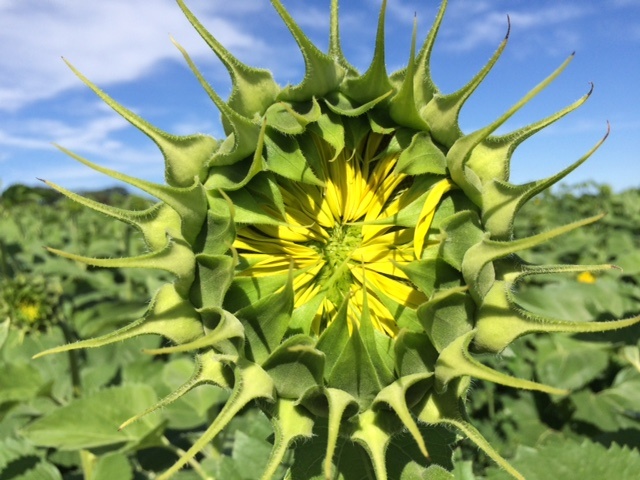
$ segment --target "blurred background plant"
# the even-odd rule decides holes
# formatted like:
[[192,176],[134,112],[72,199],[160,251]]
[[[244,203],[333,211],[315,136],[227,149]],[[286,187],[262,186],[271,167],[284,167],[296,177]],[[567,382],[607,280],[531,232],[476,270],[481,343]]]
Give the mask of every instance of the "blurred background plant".
[[[100,348],[31,360],[33,354],[63,343],[99,335],[136,320],[145,312],[147,300],[163,282],[162,274],[136,270],[96,269],[49,255],[43,245],[93,256],[130,256],[144,252],[144,245],[134,230],[70,202],[48,189],[15,185],[5,190],[0,199],[0,468],[0,479],[75,480],[149,479],[172,464],[180,453],[189,447],[220,410],[228,394],[213,386],[195,389],[161,411],[148,416],[119,433],[116,426],[181,385],[193,372],[193,359],[180,353],[158,357],[138,355],[140,350],[159,347],[161,339],[147,336]],[[518,391],[477,380],[469,400],[469,412],[483,435],[529,480],[553,478],[603,479],[615,470],[617,479],[635,479],[640,466],[640,326],[622,331],[587,335],[578,340],[568,335],[530,336],[517,342],[492,364],[500,370],[572,390],[571,396],[555,397],[543,393]],[[640,189],[616,193],[606,186],[589,183],[545,193],[525,206],[516,223],[516,237],[523,237],[603,211],[609,214],[597,224],[580,229],[522,255],[522,260],[534,263],[616,264],[622,269],[600,274],[529,277],[518,286],[517,297],[522,307],[576,321],[621,318],[640,314]],[[248,480],[257,478],[269,455],[272,427],[259,409],[248,409],[176,478],[180,480],[205,478]],[[509,478],[475,448],[462,442],[454,452],[453,474],[448,478],[464,480]],[[147,200],[117,188],[84,194],[107,204],[140,210],[149,205]]]

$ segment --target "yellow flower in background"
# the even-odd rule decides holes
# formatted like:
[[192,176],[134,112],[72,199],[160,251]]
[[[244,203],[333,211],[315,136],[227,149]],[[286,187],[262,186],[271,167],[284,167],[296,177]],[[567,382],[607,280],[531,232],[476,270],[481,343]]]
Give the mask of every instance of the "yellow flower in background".
[[581,283],[592,284],[596,283],[596,277],[591,272],[587,271],[583,272],[581,272],[577,277],[577,281]]
[[0,283],[0,318],[8,317],[13,326],[25,333],[45,329],[59,321],[59,310],[62,293],[62,287],[58,278],[31,274],[18,273]]
[[40,307],[35,303],[27,301],[19,303],[17,307],[18,316],[27,324],[32,324],[36,322],[40,316]]

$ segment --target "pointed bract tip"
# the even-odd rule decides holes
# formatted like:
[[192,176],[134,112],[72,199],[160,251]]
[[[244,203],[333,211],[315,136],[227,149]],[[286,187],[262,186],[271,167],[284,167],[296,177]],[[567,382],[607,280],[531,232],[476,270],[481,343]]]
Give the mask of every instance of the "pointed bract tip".
[[510,16],[511,15],[507,14],[507,22],[508,26],[507,27],[507,31],[504,39],[505,41],[509,39],[511,28],[511,23]]
[[140,417],[141,416],[137,415],[130,418],[125,421],[118,427],[117,431],[121,431],[139,419]]

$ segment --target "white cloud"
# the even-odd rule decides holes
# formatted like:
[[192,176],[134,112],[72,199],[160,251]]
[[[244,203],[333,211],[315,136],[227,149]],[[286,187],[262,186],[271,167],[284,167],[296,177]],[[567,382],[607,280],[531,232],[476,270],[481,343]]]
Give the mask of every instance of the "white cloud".
[[417,14],[416,5],[408,5],[404,4],[399,1],[392,1],[387,4],[387,9],[388,13],[395,19],[400,22],[405,24],[412,25]]
[[[526,31],[531,41],[538,43],[543,39],[531,34],[544,31],[547,36],[551,29],[551,38],[556,39],[552,42],[544,42],[549,53],[557,53],[558,42],[563,42],[563,52],[567,50],[564,46],[569,45],[574,46],[578,41],[578,33],[567,30],[566,24],[571,21],[590,14],[591,8],[569,4],[545,6],[541,8],[516,11],[506,8],[500,11],[489,8],[488,2],[460,2],[454,10],[454,16],[458,17],[455,30],[449,27],[445,28],[443,34],[444,48],[456,51],[468,51],[485,44],[497,44],[504,36],[508,13],[512,29],[518,31],[521,36]],[[467,17],[467,25],[464,29],[460,29],[460,17]],[[557,29],[560,24],[563,29]]]
[[512,23],[522,28],[531,28],[541,26],[547,26],[572,20],[579,18],[591,12],[590,8],[579,7],[575,5],[565,4],[567,5],[558,5],[534,11],[524,12],[517,12],[510,14]]
[[222,138],[224,135],[222,128],[219,122],[214,122],[209,119],[197,118],[187,118],[174,123],[171,128],[171,132],[176,135],[190,135],[197,132],[212,135],[218,138]]
[[458,0],[449,4],[447,12],[447,16],[456,17],[462,17],[474,16],[491,9],[491,3],[487,1],[477,0]]
[[103,153],[106,145],[113,144],[109,139],[111,135],[130,126],[129,122],[109,111],[103,111],[95,116],[76,125],[58,119],[54,120],[45,118],[30,118],[21,120],[16,128],[0,131],[0,145],[30,149],[49,149],[52,143],[60,144],[71,149],[76,149],[86,152],[94,152]]
[[[23,0],[19,2],[0,2],[0,44],[5,46],[0,52],[0,110],[15,110],[33,101],[51,97],[68,88],[80,86],[79,82],[59,58],[63,56],[100,85],[116,82],[131,81],[147,72],[160,62],[179,58],[180,54],[169,42],[170,33],[195,57],[207,54],[208,60],[213,58],[210,51],[191,26],[173,0],[154,0],[152,9],[150,3],[124,0],[111,0],[107,2],[73,2],[66,0]],[[246,31],[237,27],[229,20],[219,16],[211,8],[205,9],[200,6],[199,19],[227,48],[244,51],[259,50],[265,46]],[[238,2],[250,10],[258,8],[256,1],[246,3]]]
[[304,8],[291,9],[290,12],[294,18],[297,24],[305,29],[310,29],[319,30],[328,34],[329,28],[330,10],[327,8],[321,8],[304,6]]
[[[57,151],[53,144],[57,144],[75,153],[103,166],[132,175],[140,176],[147,172],[159,172],[163,170],[161,154],[151,141],[132,142],[118,137],[133,130],[129,123],[112,112],[105,110],[90,119],[76,124],[63,121],[40,118],[22,120],[19,131],[0,130],[0,147],[10,155],[4,163],[3,170],[22,170],[30,174],[51,179],[74,179],[85,169],[87,176],[98,176],[88,168],[79,164],[72,174],[55,159],[60,159],[63,154]],[[38,166],[27,170],[19,162],[23,162],[27,158],[37,162]],[[11,154],[12,150],[19,154]]]

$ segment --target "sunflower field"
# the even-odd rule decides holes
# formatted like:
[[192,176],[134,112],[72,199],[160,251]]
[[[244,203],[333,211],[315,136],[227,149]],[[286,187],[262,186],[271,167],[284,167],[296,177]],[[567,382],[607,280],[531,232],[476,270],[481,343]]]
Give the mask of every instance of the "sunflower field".
[[[117,426],[183,384],[192,375],[194,356],[184,352],[160,356],[139,354],[163,346],[161,337],[145,336],[99,348],[31,360],[33,355],[60,344],[101,335],[138,319],[146,311],[148,298],[163,283],[162,275],[134,269],[98,269],[62,259],[47,252],[43,245],[99,255],[135,255],[145,248],[134,229],[117,222],[105,224],[103,216],[80,207],[48,189],[13,186],[3,192],[0,205],[0,315],[0,479],[76,479],[109,480],[150,479],[173,464],[196,440],[223,407],[229,393],[212,385],[191,391],[165,407],[120,431]],[[488,359],[499,370],[570,389],[571,394],[561,396],[513,389],[478,380],[472,386],[467,408],[478,429],[525,478],[635,479],[640,467],[640,330],[637,325],[629,329],[588,335],[533,335],[518,340],[498,358]],[[518,286],[517,297],[530,311],[559,314],[569,321],[622,318],[640,314],[640,190],[613,193],[607,186],[585,185],[542,195],[522,211],[515,228],[522,236],[554,227],[593,212],[609,212],[599,223],[569,234],[528,253],[524,260],[537,263],[613,263],[621,268],[603,273],[532,277]],[[176,475],[175,479],[259,479],[268,460],[273,436],[271,424],[258,407],[247,407],[231,421],[229,427]],[[440,476],[420,477],[402,473],[396,478],[509,479],[482,451],[462,441],[449,446],[451,431],[440,430],[427,446]],[[90,197],[114,206],[142,209],[150,202],[119,189],[90,193]],[[322,478],[318,454],[307,448],[309,472],[292,472],[288,478]],[[419,453],[410,442],[400,440],[395,449],[419,460]],[[345,480],[374,478],[373,473],[344,469]],[[277,475],[282,478],[293,460],[285,456]]]

